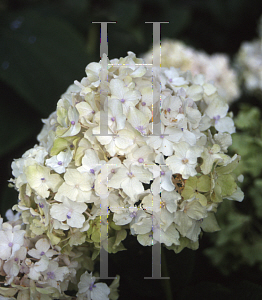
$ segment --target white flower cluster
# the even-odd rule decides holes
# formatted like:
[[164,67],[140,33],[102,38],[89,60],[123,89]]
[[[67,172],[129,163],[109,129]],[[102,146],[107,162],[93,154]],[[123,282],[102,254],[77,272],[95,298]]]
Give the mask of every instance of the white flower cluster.
[[[220,95],[229,103],[234,101],[240,97],[240,89],[238,83],[236,71],[230,67],[229,57],[225,54],[217,54],[209,55],[202,51],[198,51],[191,47],[187,46],[180,41],[172,40],[164,40],[161,44],[161,66],[166,67],[172,67],[179,68],[183,71],[190,70],[193,75],[202,74],[204,75],[206,79],[216,86]],[[152,63],[152,51],[146,54],[144,58],[147,63]]]
[[[73,299],[63,293],[68,290],[69,283],[73,284],[77,286],[76,273],[80,268],[81,262],[79,251],[72,251],[68,254],[62,252],[60,246],[52,246],[47,236],[40,235],[34,238],[27,236],[26,231],[23,227],[21,218],[19,218],[20,213],[14,216],[10,209],[6,214],[10,221],[2,223],[4,219],[0,218],[0,275],[5,277],[4,285],[9,287],[0,287],[0,299],[39,299],[43,300],[60,299]],[[78,286],[79,290],[77,299],[92,299],[96,300],[107,299],[110,293],[115,294],[118,286],[119,277],[116,279],[109,288],[105,283],[96,283],[94,286],[95,278],[86,271],[82,276]],[[89,263],[89,268],[92,269],[92,263]],[[86,287],[83,291],[83,283]],[[116,299],[114,296],[109,299]]]
[[[41,283],[62,292],[67,288],[68,281],[76,271],[84,273],[78,286],[78,299],[96,299],[95,291],[103,290],[103,299],[117,299],[116,291],[112,297],[105,285],[94,284],[94,278],[84,270],[94,271],[87,263],[89,257],[95,260],[100,250],[100,216],[102,212],[102,199],[108,201],[108,242],[107,251],[112,254],[125,249],[122,242],[127,237],[127,231],[136,236],[140,244],[148,246],[158,241],[177,252],[186,247],[196,249],[201,230],[212,232],[219,229],[214,215],[218,205],[225,198],[242,202],[243,194],[236,184],[236,179],[232,173],[241,158],[237,154],[231,158],[225,153],[232,142],[231,135],[235,130],[232,114],[228,112],[228,104],[219,95],[215,86],[205,81],[203,75],[192,76],[190,72],[183,72],[174,68],[148,68],[142,59],[137,59],[134,53],[129,52],[127,57],[110,60],[105,56],[99,63],[90,63],[86,68],[86,77],[71,86],[58,102],[56,111],[50,115],[38,137],[40,144],[29,150],[19,159],[14,160],[12,164],[14,179],[9,180],[19,192],[19,202],[14,208],[21,214],[20,219],[26,226],[23,234],[35,243],[35,250],[27,253],[36,259],[29,267],[26,278],[37,281],[36,290]],[[158,110],[160,118],[159,124],[154,124],[155,116]],[[158,135],[153,132],[157,125],[161,131]],[[58,277],[49,274],[57,270]],[[11,259],[9,252],[3,259]],[[50,254],[40,255],[43,251]],[[159,206],[154,205],[156,200]]]
[[236,59],[237,64],[241,78],[239,79],[243,80],[246,90],[251,93],[258,93],[262,96],[262,35],[261,38],[255,40],[251,42],[244,42],[241,46]]

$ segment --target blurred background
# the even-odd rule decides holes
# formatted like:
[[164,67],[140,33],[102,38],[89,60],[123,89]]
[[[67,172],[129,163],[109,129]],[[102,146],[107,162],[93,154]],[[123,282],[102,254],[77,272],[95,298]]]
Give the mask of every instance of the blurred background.
[[[21,157],[23,153],[37,143],[36,137],[42,127],[41,118],[47,118],[55,109],[60,96],[74,80],[81,80],[85,75],[85,66],[89,63],[100,59],[99,51],[100,25],[90,22],[117,21],[117,24],[108,24],[109,59],[127,55],[127,51],[134,51],[138,56],[150,50],[152,46],[152,25],[144,22],[163,21],[170,22],[161,26],[161,37],[179,40],[196,49],[210,54],[217,53],[226,53],[234,63],[235,56],[244,41],[251,41],[258,37],[258,24],[262,9],[262,0],[141,0],[137,1],[103,0],[0,0],[0,87],[1,93],[0,160],[1,170],[0,193],[0,211],[2,215],[17,202],[17,192],[7,187],[8,181],[12,176],[11,169],[12,160]],[[261,122],[262,98],[243,90],[241,98],[231,104],[231,108],[238,121],[238,131],[234,151],[250,160],[247,168],[243,161],[241,171],[247,174],[242,187],[246,195],[244,202],[221,207],[221,229],[226,228],[223,236],[219,233],[204,234],[200,242],[200,249],[196,251],[186,249],[178,254],[163,248],[165,267],[171,280],[143,280],[143,276],[150,276],[151,268],[151,249],[139,245],[136,240],[128,238],[124,245],[129,250],[110,256],[110,275],[120,274],[120,299],[196,299],[262,299],[261,272],[262,252],[262,195],[261,171],[262,167],[262,139],[258,141],[261,136],[250,136],[261,132]],[[243,122],[249,118],[253,119],[253,123],[243,126]],[[251,107],[245,104],[252,105],[253,114],[249,114]],[[238,148],[244,145],[244,154]],[[140,272],[142,265],[146,272]]]

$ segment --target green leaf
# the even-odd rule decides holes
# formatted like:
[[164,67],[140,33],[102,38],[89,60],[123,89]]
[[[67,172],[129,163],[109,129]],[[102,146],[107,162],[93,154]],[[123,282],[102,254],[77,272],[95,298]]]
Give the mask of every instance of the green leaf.
[[84,39],[72,28],[70,24],[54,16],[40,14],[37,10],[25,10],[18,13],[12,13],[1,16],[3,25],[0,29],[0,55],[1,59],[0,78],[13,88],[33,107],[43,115],[47,115],[55,109],[56,103],[60,96],[66,89],[68,85],[73,83],[73,80],[83,77],[84,69],[88,62],[86,54],[84,50]]
[[237,128],[244,130],[249,129],[254,129],[258,128],[260,117],[260,110],[256,107],[252,107],[248,105],[244,104],[244,106],[242,103],[241,108],[241,109],[234,121]]

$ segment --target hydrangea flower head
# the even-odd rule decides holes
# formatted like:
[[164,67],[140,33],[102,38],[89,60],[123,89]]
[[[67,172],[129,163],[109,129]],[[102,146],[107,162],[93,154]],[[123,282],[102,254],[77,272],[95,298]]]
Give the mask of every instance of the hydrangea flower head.
[[[238,84],[237,73],[230,65],[229,57],[223,53],[209,55],[203,51],[199,51],[186,45],[182,42],[177,40],[164,40],[161,44],[161,65],[164,67],[172,67],[179,68],[184,71],[190,70],[193,75],[202,74],[205,76],[206,80],[215,85],[212,87],[217,89],[219,94],[229,103],[236,100],[240,95],[240,89]],[[148,52],[145,54],[144,58],[147,63],[151,63],[152,59],[152,54]],[[205,84],[207,87],[207,82]]]
[[[39,144],[12,164],[14,178],[10,180],[19,193],[19,203],[14,207],[21,215],[19,220],[25,224],[26,237],[34,239],[31,247],[20,266],[31,280],[45,288],[50,287],[53,298],[62,295],[77,272],[81,277],[79,285],[79,299],[109,299],[110,288],[101,283],[95,283],[94,278],[81,267],[81,259],[76,250],[79,246],[86,245],[83,256],[96,259],[102,244],[100,232],[103,214],[107,215],[109,231],[106,249],[111,254],[125,249],[122,241],[127,237],[127,229],[143,246],[149,246],[158,242],[177,252],[186,246],[196,250],[201,230],[214,231],[219,229],[214,214],[220,202],[227,198],[242,201],[243,197],[237,186],[232,171],[236,168],[240,158],[236,155],[232,158],[226,154],[227,148],[231,143],[230,136],[235,131],[232,114],[228,112],[228,104],[217,91],[216,87],[206,81],[202,75],[193,75],[175,68],[150,68],[131,51],[126,57],[110,60],[104,55],[100,63],[90,63],[86,68],[86,77],[70,86],[58,102],[56,111],[44,120],[44,126],[38,137]],[[23,245],[23,237],[17,242],[15,227],[11,229],[6,225],[2,225],[3,247],[3,260],[9,260]],[[14,241],[18,245],[16,250],[7,245]]]

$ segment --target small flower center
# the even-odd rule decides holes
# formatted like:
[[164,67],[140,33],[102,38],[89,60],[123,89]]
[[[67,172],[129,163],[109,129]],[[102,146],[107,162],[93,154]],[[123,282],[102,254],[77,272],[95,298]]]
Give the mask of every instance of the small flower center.
[[125,99],[123,99],[119,100],[123,103],[125,102]]
[[145,134],[145,128],[144,127],[140,125],[140,126],[135,127],[141,134]]
[[11,243],[10,241],[8,244],[9,247],[12,247],[13,245],[12,241]]
[[215,124],[217,124],[218,120],[220,119],[220,115],[216,115],[218,116],[214,116],[213,119],[215,120]]
[[71,219],[71,215],[72,213],[73,212],[69,211],[66,216],[67,216],[68,219]]
[[55,275],[54,272],[47,272],[47,279],[55,280],[53,279],[55,279]]
[[75,188],[79,189],[79,185],[77,184],[76,183]]
[[169,112],[172,110],[169,108],[166,110]]
[[162,171],[160,173],[162,176],[166,174],[164,173],[166,172]]
[[115,117],[112,117],[111,120],[113,123],[115,121]]
[[144,159],[143,158],[139,158],[138,161],[139,163],[143,163],[144,161]]
[[96,285],[94,283],[94,282],[90,285],[89,290],[92,291],[94,287],[96,287]]
[[160,135],[160,138],[163,139],[164,137],[164,135]]
[[62,161],[58,161],[58,165],[62,165]]
[[43,256],[45,253],[43,250],[40,254],[40,256]]
[[161,208],[165,208],[166,207],[166,203],[163,201],[162,200],[160,204]]
[[42,203],[40,203],[39,206],[40,208],[44,208],[44,204]]
[[135,216],[136,218],[137,212],[136,211],[132,211],[134,212],[130,213],[130,217],[134,218]]
[[92,114],[95,114],[95,111],[93,109]]
[[182,159],[182,163],[185,164],[189,163],[188,162],[188,160],[189,159],[186,158]]
[[75,121],[71,121],[71,124],[74,125],[75,125]]
[[113,170],[112,168],[111,173],[115,173],[116,172],[114,168]]
[[129,172],[128,175],[130,178],[134,177],[133,173],[131,172]]
[[141,104],[142,106],[146,106],[146,102],[142,102]]
[[94,169],[90,169],[90,173],[94,174],[95,173]]

